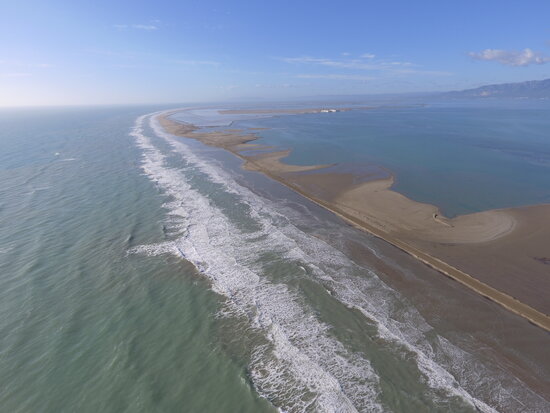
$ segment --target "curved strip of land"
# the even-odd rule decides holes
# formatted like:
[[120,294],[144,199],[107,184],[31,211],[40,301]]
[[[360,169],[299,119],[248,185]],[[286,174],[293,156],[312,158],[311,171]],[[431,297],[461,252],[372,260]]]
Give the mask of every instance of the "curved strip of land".
[[[550,205],[489,211],[459,216],[449,220],[435,206],[414,201],[391,189],[393,177],[357,183],[351,173],[326,172],[327,165],[300,166],[287,164],[281,161],[290,151],[265,151],[266,147],[250,143],[259,137],[255,134],[232,130],[200,131],[194,126],[169,119],[170,111],[157,117],[160,124],[171,134],[198,140],[208,145],[226,149],[245,161],[244,168],[259,171],[290,188],[317,204],[334,213],[353,225],[392,244],[429,266],[545,330],[550,331],[550,317],[546,314],[549,304],[545,292],[550,291],[550,268],[545,245],[550,245]],[[262,149],[261,153],[254,154],[252,149]],[[245,149],[249,155],[242,154]]]

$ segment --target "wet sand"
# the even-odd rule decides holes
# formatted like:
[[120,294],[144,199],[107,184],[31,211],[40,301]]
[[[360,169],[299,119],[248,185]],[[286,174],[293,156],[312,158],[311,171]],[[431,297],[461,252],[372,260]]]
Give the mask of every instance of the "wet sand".
[[[350,111],[353,108],[313,108],[307,109],[300,108],[296,109],[240,109],[220,110],[219,113],[222,114],[268,114],[272,115],[283,114],[297,114],[320,113],[329,110],[336,112]],[[369,109],[372,107],[361,107],[356,109]]]
[[[207,132],[199,131],[195,126],[169,120],[169,113],[158,117],[160,124],[171,134],[196,139],[208,145],[223,148],[245,160],[244,168],[259,171],[282,183],[321,206],[333,212],[355,226],[385,240],[431,267],[544,329],[550,332],[550,304],[546,294],[550,289],[550,252],[546,246],[550,244],[550,205],[486,211],[447,219],[435,206],[414,201],[392,190],[393,178],[357,183],[353,173],[337,173],[323,171],[332,165],[297,166],[281,162],[291,151],[281,151],[244,155],[242,150],[263,149],[267,147],[250,143],[259,137],[253,133],[231,130]],[[291,113],[319,113],[303,111]]]

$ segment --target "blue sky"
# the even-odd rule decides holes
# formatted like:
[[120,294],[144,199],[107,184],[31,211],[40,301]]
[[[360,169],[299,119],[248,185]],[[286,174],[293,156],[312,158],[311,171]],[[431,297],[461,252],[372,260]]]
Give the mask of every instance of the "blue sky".
[[121,103],[198,102],[249,99],[282,99],[302,96],[410,92],[461,89],[484,84],[550,78],[550,1],[546,0],[360,1],[162,1],[0,1],[0,106]]

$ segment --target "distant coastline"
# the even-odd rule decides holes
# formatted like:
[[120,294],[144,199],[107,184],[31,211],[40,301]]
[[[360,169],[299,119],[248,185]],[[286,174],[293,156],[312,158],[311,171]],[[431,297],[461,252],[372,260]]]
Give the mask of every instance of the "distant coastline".
[[[523,293],[520,300],[514,293],[521,283],[530,283],[529,287],[544,288],[548,269],[544,248],[550,241],[550,213],[550,205],[485,211],[447,219],[435,206],[414,201],[392,190],[393,178],[379,179],[356,184],[352,174],[327,171],[328,165],[297,166],[281,162],[291,151],[278,151],[251,142],[258,138],[254,130],[230,130],[202,131],[194,125],[174,121],[168,117],[181,109],[162,113],[157,118],[163,129],[174,135],[198,140],[205,144],[228,150],[245,161],[244,168],[261,172],[278,181],[319,205],[329,210],[355,226],[385,240],[431,267],[544,329],[550,332],[550,320],[544,299]],[[261,113],[286,114],[320,113],[323,109],[295,109],[291,110],[262,110]],[[230,113],[255,113],[245,110],[234,110]],[[517,269],[529,274],[530,279],[525,279]],[[532,255],[525,259],[525,251]]]

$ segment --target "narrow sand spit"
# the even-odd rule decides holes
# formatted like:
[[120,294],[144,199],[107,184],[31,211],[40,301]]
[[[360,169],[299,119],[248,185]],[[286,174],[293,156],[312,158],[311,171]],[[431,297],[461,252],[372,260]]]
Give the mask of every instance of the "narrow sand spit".
[[[494,210],[460,216],[450,219],[442,215],[436,206],[417,202],[391,189],[393,178],[357,183],[353,174],[325,172],[328,165],[299,166],[282,163],[282,159],[289,155],[289,150],[247,155],[240,153],[244,150],[268,148],[250,143],[259,137],[254,133],[231,130],[203,132],[193,125],[176,122],[168,118],[170,112],[156,118],[170,134],[198,140],[205,144],[226,149],[244,160],[245,169],[259,171],[280,182],[321,206],[333,212],[357,227],[383,239],[451,278],[550,332],[550,303],[546,295],[550,288],[550,250],[550,205]],[[260,113],[318,113],[318,109],[294,111],[263,111]],[[228,111],[232,113],[252,113],[249,111]]]

